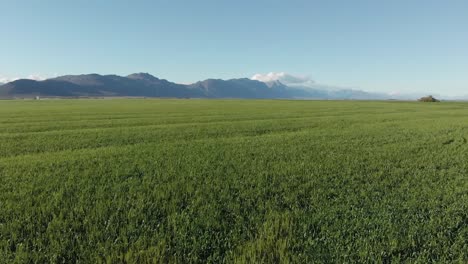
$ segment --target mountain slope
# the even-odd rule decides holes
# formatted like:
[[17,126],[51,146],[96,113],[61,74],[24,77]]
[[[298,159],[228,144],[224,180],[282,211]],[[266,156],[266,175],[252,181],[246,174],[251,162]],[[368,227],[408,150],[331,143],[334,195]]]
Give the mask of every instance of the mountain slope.
[[87,75],[68,75],[42,81],[38,81],[22,79],[8,83],[0,87],[0,96],[5,97],[21,97],[44,96],[135,96],[158,97],[195,97],[200,95],[197,91],[189,90],[186,86],[169,82],[165,80],[160,80],[153,76],[150,78],[135,78],[135,75],[126,77],[111,75],[85,74]]
[[7,97],[59,96],[134,96],[157,97],[179,97],[222,98],[290,98],[291,96],[288,91],[288,87],[278,82],[270,85],[259,81],[252,80],[245,78],[228,80],[210,79],[192,84],[188,85],[176,84],[163,79],[160,79],[146,73],[137,73],[126,76],[89,74],[81,75],[68,75],[42,81],[27,80],[25,79],[14,81],[0,87],[0,96]]
[[190,97],[198,95],[183,85],[178,84],[159,79],[149,74],[133,74],[125,77],[114,75],[106,75],[90,74],[88,75],[72,75],[55,78],[55,80],[63,81],[75,84],[82,87],[87,87],[89,90],[89,95],[101,95],[124,96],[136,96],[159,97]]
[[287,92],[288,87],[285,86],[279,83],[273,86],[270,86],[263,82],[258,81],[245,78],[239,79],[224,80],[216,79],[209,79],[192,84],[188,86],[192,89],[201,91],[206,97],[213,98],[280,98],[291,97]]
[[373,93],[360,90],[350,89],[342,89],[334,87],[330,87],[316,84],[312,86],[288,86],[293,89],[301,90],[311,98],[324,99],[336,99],[340,100],[345,99],[359,100],[380,99],[389,99],[391,96],[381,93]]
[[384,99],[382,95],[374,94],[356,90],[322,89],[322,87],[301,87],[287,86],[279,81],[263,82],[245,78],[225,80],[217,79],[209,79],[187,85],[179,84],[155,77],[147,73],[135,73],[127,76],[90,74],[76,75],[67,75],[41,81],[23,79],[14,81],[0,86],[0,97],[16,97],[25,98],[37,96],[50,97],[102,96],[117,96],[156,97],[199,98],[271,98],[338,99]]
[[72,83],[56,80],[52,80],[38,81],[26,79],[21,79],[6,84],[0,87],[0,96],[5,97],[32,97],[41,95],[54,96],[74,96],[82,94],[85,92],[85,88],[79,86]]

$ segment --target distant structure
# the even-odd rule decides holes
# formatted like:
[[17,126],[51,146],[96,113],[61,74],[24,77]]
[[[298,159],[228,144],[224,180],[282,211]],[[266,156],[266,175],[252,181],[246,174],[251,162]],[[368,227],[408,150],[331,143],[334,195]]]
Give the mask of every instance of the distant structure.
[[440,102],[439,100],[435,98],[431,95],[428,96],[419,98],[418,101],[423,102]]
[[36,100],[40,100],[40,96],[36,96],[35,99]]

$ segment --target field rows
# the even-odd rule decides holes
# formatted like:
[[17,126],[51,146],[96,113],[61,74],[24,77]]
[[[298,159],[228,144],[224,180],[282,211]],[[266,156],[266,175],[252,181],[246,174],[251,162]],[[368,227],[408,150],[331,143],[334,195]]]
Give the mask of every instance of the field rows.
[[201,262],[292,262],[296,263],[317,262],[468,262],[468,105],[460,103],[423,104],[396,102],[361,102],[194,100],[57,100],[53,101],[0,101],[0,261],[11,262]]

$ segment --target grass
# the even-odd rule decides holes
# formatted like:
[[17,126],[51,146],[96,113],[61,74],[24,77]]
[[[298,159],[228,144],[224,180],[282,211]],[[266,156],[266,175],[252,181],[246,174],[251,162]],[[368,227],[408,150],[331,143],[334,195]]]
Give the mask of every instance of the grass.
[[229,100],[127,100],[78,100],[0,101],[0,262],[33,263],[98,263],[102,262],[161,263],[230,263],[393,262],[427,263],[432,262],[468,263],[468,104],[460,103],[429,104],[406,102]]

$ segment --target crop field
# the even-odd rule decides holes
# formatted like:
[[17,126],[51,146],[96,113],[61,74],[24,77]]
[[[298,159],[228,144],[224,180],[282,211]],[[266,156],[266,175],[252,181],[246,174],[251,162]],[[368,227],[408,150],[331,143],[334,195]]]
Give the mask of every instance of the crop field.
[[111,100],[28,100],[0,101],[0,263],[323,263],[367,262],[468,263],[468,103],[448,103],[328,101],[115,99]]

